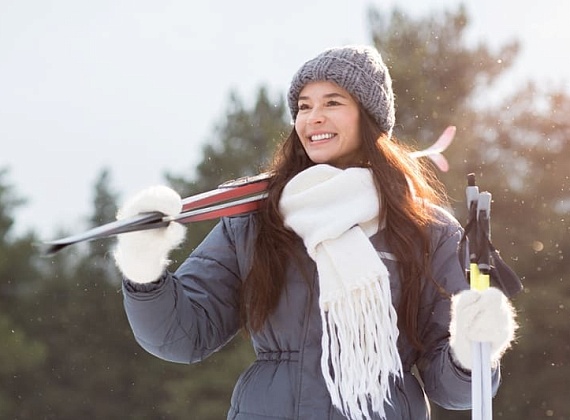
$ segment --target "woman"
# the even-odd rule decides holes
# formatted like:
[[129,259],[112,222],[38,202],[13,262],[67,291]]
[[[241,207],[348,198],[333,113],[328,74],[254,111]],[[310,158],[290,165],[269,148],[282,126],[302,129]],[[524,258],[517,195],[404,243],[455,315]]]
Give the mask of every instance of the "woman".
[[[258,359],[239,379],[232,397],[228,419],[428,419],[430,409],[425,397],[449,410],[470,408],[471,340],[493,342],[493,389],[499,388],[499,359],[512,340],[515,328],[513,312],[502,292],[494,289],[481,293],[468,290],[457,252],[462,232],[459,224],[440,207],[443,202],[428,172],[391,138],[396,116],[390,75],[376,49],[351,46],[327,50],[302,66],[293,79],[287,98],[295,126],[275,158],[267,199],[258,213],[223,219],[174,274],[166,271],[168,253],[182,241],[185,228],[175,223],[158,230],[120,235],[115,255],[118,266],[124,275],[125,308],[137,341],[150,353],[167,360],[185,363],[198,362],[225,345],[242,327],[250,336]],[[143,191],[120,209],[119,218],[155,209],[171,215],[181,212],[180,196],[164,186]]]

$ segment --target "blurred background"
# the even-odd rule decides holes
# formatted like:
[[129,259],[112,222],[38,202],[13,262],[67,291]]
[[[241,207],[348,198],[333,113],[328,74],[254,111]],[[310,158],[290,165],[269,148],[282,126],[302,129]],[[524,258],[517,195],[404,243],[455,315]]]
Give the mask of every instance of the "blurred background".
[[[494,401],[495,418],[570,419],[567,379],[570,375],[570,330],[567,325],[570,302],[570,120],[570,61],[568,57],[570,4],[562,0],[503,2],[484,0],[468,4],[457,1],[366,1],[362,0],[263,2],[259,0],[196,2],[169,0],[74,2],[70,0],[0,1],[0,320],[0,419],[134,418],[139,419],[225,419],[233,384],[253,357],[249,344],[239,336],[225,349],[200,364],[191,366],[167,363],[150,356],[135,344],[123,311],[119,275],[110,256],[113,239],[75,246],[49,258],[40,255],[37,244],[113,220],[117,208],[128,195],[157,182],[171,185],[184,196],[204,191],[230,179],[262,171],[276,145],[292,129],[284,96],[293,73],[305,61],[329,46],[362,43],[376,45],[390,68],[397,97],[397,138],[418,148],[428,147],[448,125],[458,126],[455,140],[446,153],[451,171],[437,174],[447,188],[456,217],[464,222],[466,174],[475,172],[480,189],[492,192],[492,237],[506,262],[521,276],[526,290],[514,299],[521,325],[516,346],[504,358],[502,387]],[[174,255],[173,269],[200,242],[213,223],[191,224],[185,247]],[[434,419],[469,419],[470,412],[449,412],[433,407]]]

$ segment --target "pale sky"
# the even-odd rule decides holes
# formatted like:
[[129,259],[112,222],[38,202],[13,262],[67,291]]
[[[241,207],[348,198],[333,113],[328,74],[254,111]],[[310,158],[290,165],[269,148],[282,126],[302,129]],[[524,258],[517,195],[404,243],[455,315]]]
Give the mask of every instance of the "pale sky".
[[[190,175],[201,157],[201,145],[212,138],[212,127],[224,116],[229,92],[233,88],[247,101],[260,85],[267,85],[273,95],[284,95],[292,75],[303,62],[330,46],[371,42],[365,13],[370,5],[387,12],[394,5],[415,16],[460,5],[459,0],[315,0],[219,0],[215,1],[159,0],[0,0],[0,168],[9,168],[7,181],[14,185],[16,193],[29,201],[15,213],[18,233],[32,228],[45,239],[53,239],[58,229],[76,232],[83,229],[92,199],[93,185],[103,166],[111,168],[112,184],[123,199],[149,185],[162,183],[164,171]],[[501,90],[519,86],[528,79],[570,91],[570,63],[568,59],[570,2],[566,0],[479,0],[466,2],[472,22],[469,31],[471,39],[497,46],[518,38],[523,48],[514,70],[504,80]]]

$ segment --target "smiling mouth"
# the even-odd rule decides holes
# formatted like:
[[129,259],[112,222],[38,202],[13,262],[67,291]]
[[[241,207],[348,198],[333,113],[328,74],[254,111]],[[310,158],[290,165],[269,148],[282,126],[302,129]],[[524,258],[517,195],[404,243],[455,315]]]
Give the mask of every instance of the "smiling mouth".
[[317,134],[309,137],[309,138],[312,142],[316,142],[326,140],[333,138],[336,134],[330,133],[325,133],[321,134]]

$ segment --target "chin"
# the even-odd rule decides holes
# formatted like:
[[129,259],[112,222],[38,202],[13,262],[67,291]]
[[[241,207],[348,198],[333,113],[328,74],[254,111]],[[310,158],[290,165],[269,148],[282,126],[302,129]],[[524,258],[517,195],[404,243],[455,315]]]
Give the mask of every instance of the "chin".
[[313,154],[314,155],[308,154],[309,159],[314,163],[317,164],[332,164],[331,162],[335,160],[328,156],[317,155]]

